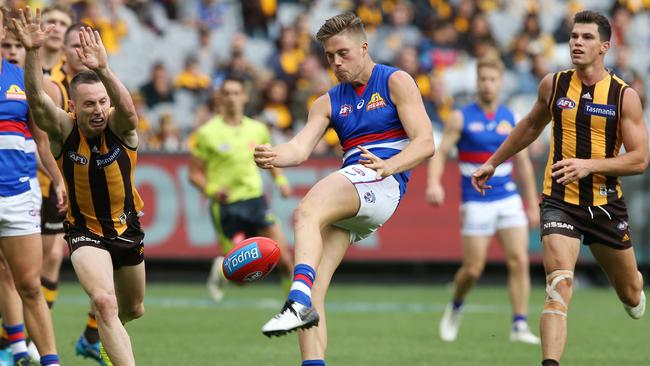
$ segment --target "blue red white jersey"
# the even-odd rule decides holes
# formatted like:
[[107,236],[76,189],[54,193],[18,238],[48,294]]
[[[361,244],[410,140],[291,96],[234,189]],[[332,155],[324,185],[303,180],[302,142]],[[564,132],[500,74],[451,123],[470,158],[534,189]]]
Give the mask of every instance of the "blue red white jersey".
[[3,60],[0,76],[0,196],[14,196],[30,190],[29,180],[36,177],[36,167],[35,144],[28,127],[29,110],[26,98],[24,82],[24,72],[22,68]]
[[484,196],[474,190],[471,184],[471,176],[498,148],[505,140],[514,127],[516,122],[513,112],[503,105],[499,105],[495,112],[489,115],[475,102],[462,108],[463,124],[461,136],[457,144],[460,169],[461,173],[462,201],[496,201],[517,194],[517,188],[512,179],[512,161],[507,161],[498,166],[493,176],[486,184],[492,186]]
[[[380,158],[386,160],[402,151],[410,141],[404,129],[396,108],[390,98],[389,83],[390,76],[399,69],[379,64],[375,64],[369,80],[364,89],[359,90],[349,83],[340,83],[328,92],[331,106],[331,124],[338,136],[343,149],[343,167],[358,163],[361,152],[357,147],[361,145]],[[410,175],[408,171],[393,175],[400,185],[400,194],[404,195]]]

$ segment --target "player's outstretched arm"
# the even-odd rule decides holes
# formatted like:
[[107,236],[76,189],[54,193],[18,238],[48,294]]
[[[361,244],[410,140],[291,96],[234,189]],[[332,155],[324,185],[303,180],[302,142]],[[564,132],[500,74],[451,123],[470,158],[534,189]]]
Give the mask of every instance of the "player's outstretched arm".
[[41,28],[41,18],[40,9],[36,9],[35,19],[32,19],[30,8],[26,7],[24,11],[20,9],[18,19],[12,19],[13,26],[11,30],[26,49],[25,72],[25,82],[26,94],[32,118],[37,125],[48,134],[53,154],[57,154],[64,141],[65,137],[71,132],[72,125],[67,115],[63,110],[59,109],[47,94],[44,89],[42,65],[40,58],[40,49],[51,30],[52,25],[45,30]]
[[87,27],[81,28],[79,33],[80,37],[81,49],[76,50],[83,64],[91,70],[95,72],[105,87],[114,108],[114,112],[109,117],[109,124],[113,131],[117,133],[121,136],[133,136],[137,139],[135,132],[138,122],[137,114],[129,91],[109,68],[106,50],[98,31]]
[[496,167],[516,154],[528,146],[539,136],[551,119],[550,111],[548,106],[551,96],[553,84],[553,74],[547,74],[540,83],[538,90],[538,97],[531,110],[524,118],[520,120],[507,138],[485,164],[472,175],[472,186],[479,192],[484,194],[486,189],[492,188],[485,184],[493,174]]
[[254,153],[255,162],[260,168],[269,169],[276,167],[287,167],[296,166],[307,160],[313,150],[324,134],[330,122],[330,99],[328,94],[324,94],[315,101],[309,113],[307,122],[304,128],[295,135],[289,142],[274,146],[267,144],[256,146]]
[[594,173],[612,176],[622,176],[642,174],[648,166],[648,134],[644,118],[640,99],[636,91],[627,87],[624,92],[621,109],[620,128],[623,143],[626,152],[614,158],[598,159],[565,159],[556,163],[552,167],[553,171],[552,176],[560,183],[565,185]]
[[429,159],[426,197],[428,202],[435,206],[439,206],[443,204],[444,200],[444,189],[441,184],[441,179],[443,175],[445,163],[448,155],[451,150],[457,143],[461,137],[462,130],[464,121],[462,113],[457,110],[451,114],[450,118],[446,121],[441,141],[436,155]]

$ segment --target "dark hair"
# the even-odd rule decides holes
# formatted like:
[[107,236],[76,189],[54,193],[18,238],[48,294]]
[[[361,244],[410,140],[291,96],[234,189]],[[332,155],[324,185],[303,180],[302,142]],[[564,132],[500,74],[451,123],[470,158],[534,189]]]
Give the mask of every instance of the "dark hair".
[[76,94],[76,90],[79,85],[84,84],[90,84],[101,83],[101,81],[95,72],[88,70],[84,70],[74,76],[70,83],[69,87],[71,98],[74,99],[74,95]]
[[221,86],[223,87],[224,84],[229,81],[238,83],[242,85],[245,89],[246,81],[246,80],[240,76],[235,73],[230,73],[226,75],[222,81]]
[[64,44],[68,44],[68,36],[73,32],[79,32],[81,28],[86,28],[86,27],[90,28],[91,27],[87,24],[82,22],[77,22],[79,23],[75,23],[68,27],[68,28],[65,33],[64,38]]
[[610,41],[612,32],[611,27],[609,20],[605,16],[598,12],[588,10],[584,10],[579,12],[575,14],[574,19],[574,24],[596,24],[597,26],[601,41]]
[[338,34],[348,31],[353,34],[361,36],[365,41],[366,37],[363,23],[361,19],[353,13],[343,13],[327,19],[324,24],[319,30],[316,35],[317,40],[321,43],[323,43],[330,38]]

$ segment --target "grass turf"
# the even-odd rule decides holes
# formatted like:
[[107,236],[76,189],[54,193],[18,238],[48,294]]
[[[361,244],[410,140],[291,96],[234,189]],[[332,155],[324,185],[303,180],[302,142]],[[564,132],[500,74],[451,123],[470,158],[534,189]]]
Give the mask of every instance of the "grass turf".
[[[327,365],[407,365],[411,366],[448,365],[540,365],[540,346],[513,344],[508,341],[511,314],[506,287],[477,287],[467,299],[465,316],[458,341],[444,344],[437,336],[438,321],[451,294],[447,288],[439,286],[338,285],[334,283],[328,297],[329,350],[327,356]],[[300,364],[296,333],[280,338],[267,339],[260,332],[260,326],[282,306],[283,296],[279,286],[268,282],[245,287],[229,286],[224,302],[212,304],[203,285],[170,283],[148,285],[145,316],[127,325],[132,341],[138,365],[148,365],[295,366]],[[562,364],[575,366],[620,365],[650,365],[650,320],[648,316],[637,322],[628,317],[611,289],[581,289],[576,290],[569,316],[569,338]],[[59,299],[53,311],[58,346],[63,365],[97,365],[91,360],[74,356],[74,344],[86,323],[87,300],[79,285],[71,283],[61,286]],[[530,324],[536,335],[544,295],[543,288],[534,288],[531,296]]]

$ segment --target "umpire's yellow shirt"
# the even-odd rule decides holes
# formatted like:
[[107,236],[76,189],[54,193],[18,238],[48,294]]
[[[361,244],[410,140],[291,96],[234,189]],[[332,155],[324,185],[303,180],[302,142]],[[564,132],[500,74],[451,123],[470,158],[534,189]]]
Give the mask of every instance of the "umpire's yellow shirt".
[[210,197],[225,187],[228,191],[228,203],[259,197],[263,195],[262,179],[260,172],[253,159],[253,152],[256,145],[270,143],[270,135],[267,126],[260,122],[244,116],[240,124],[235,126],[225,123],[221,116],[216,116],[198,129],[195,136],[195,143],[192,149],[192,154],[205,162],[205,170],[207,181],[204,193]]

